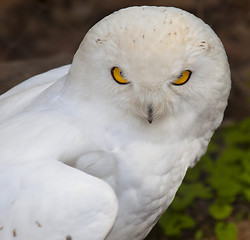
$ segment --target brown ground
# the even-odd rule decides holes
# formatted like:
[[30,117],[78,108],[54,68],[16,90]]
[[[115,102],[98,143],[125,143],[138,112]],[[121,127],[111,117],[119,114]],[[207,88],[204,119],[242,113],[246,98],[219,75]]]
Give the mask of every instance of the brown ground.
[[[108,0],[104,1],[98,0],[10,0],[0,0],[0,93],[2,93],[11,87],[24,80],[34,75],[55,67],[65,64],[70,63],[73,55],[86,32],[92,25],[106,15],[120,8],[133,5],[153,5],[174,6],[179,7],[193,13],[201,18],[210,25],[220,37],[227,51],[232,73],[233,86],[226,114],[226,119],[233,120],[238,120],[250,115],[250,0],[191,0],[187,1],[179,0],[137,0],[131,1],[127,0],[121,1]],[[242,222],[238,224],[239,232],[239,240],[250,240],[250,222]]]

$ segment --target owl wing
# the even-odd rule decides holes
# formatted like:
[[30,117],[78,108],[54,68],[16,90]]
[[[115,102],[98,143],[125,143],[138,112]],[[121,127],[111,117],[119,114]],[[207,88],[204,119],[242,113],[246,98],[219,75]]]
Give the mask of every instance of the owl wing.
[[[41,129],[46,128],[47,124],[53,123],[53,116],[48,115],[42,116],[36,116],[37,113],[29,114],[22,110],[38,97],[44,91],[67,74],[70,66],[68,65],[36,76],[27,80],[0,96],[0,110],[1,114],[0,119],[1,124],[0,173],[0,239],[9,240],[15,239],[20,240],[95,240],[105,239],[112,227],[116,218],[118,206],[117,200],[113,189],[104,181],[79,170],[64,164],[57,159],[41,159],[44,151],[37,144],[35,137],[33,141],[27,140],[27,130],[31,135],[37,131],[40,131],[38,142],[43,138]],[[35,146],[34,151],[30,149],[30,155],[22,155],[23,150],[31,141]],[[46,146],[51,147],[48,139],[45,143]],[[58,138],[55,144],[60,146]],[[17,117],[11,117],[19,112]],[[59,123],[64,124],[61,118]]]
[[1,158],[0,169],[0,239],[11,240],[11,239],[26,240],[97,240],[105,239],[112,227],[116,218],[118,205],[116,197],[113,191],[109,185],[101,180],[62,163],[51,159],[44,161],[39,160],[26,162],[24,158],[22,161],[4,163]]
[[28,105],[39,95],[53,84],[58,80],[65,76],[69,72],[70,65],[66,65],[61,67],[53,69],[44,73],[40,74],[28,79],[25,81],[19,84],[0,96],[0,110],[1,114],[0,117],[0,121],[4,120],[25,108]]

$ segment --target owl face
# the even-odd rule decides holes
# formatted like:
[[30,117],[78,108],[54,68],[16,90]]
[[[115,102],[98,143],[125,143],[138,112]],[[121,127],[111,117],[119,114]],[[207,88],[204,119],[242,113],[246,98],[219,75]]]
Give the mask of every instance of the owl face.
[[104,19],[92,28],[86,36],[77,53],[73,64],[83,69],[88,76],[87,85],[94,89],[96,95],[108,100],[109,104],[115,107],[147,124],[171,119],[176,122],[185,122],[186,127],[191,122],[196,121],[200,116],[211,119],[216,119],[220,117],[225,108],[230,87],[230,73],[226,55],[223,47],[219,39],[210,27],[194,16],[184,11],[173,8],[162,8],[134,7],[132,11],[122,10],[111,15]]

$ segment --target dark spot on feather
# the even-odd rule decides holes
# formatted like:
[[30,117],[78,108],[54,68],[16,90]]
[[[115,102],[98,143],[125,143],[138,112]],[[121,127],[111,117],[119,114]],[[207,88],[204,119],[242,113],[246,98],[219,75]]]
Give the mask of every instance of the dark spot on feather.
[[199,47],[203,48],[201,49],[209,50],[211,48],[209,44],[206,43],[206,41],[202,41],[201,43],[200,41]]
[[38,227],[42,227],[42,225],[37,221],[35,221],[35,222]]
[[4,227],[2,225],[0,228],[0,231],[3,230]]
[[172,24],[172,20],[171,19],[170,24]]
[[143,37],[144,40],[145,37],[144,33],[142,37]]
[[67,235],[66,238],[66,240],[73,240],[73,238],[69,235]]
[[98,38],[96,41],[96,43],[100,43],[101,44],[106,41],[107,40],[105,40]]
[[13,237],[16,237],[17,236],[16,229],[13,229]]

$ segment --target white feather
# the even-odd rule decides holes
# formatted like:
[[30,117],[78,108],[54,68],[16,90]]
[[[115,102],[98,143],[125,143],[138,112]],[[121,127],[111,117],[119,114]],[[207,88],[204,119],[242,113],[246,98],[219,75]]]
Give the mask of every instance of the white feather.
[[[132,7],[114,13],[100,21],[87,33],[74,58],[72,65],[59,68],[32,78],[12,89],[0,97],[0,188],[1,194],[0,205],[0,239],[37,240],[43,239],[56,240],[95,240],[99,239],[118,240],[139,240],[145,237],[171,202],[186,173],[187,168],[193,165],[205,152],[211,136],[222,120],[230,89],[230,72],[225,51],[219,39],[209,26],[191,14],[176,8],[156,7]],[[120,68],[130,84],[120,85],[112,78],[111,69],[116,66]],[[189,69],[192,73],[191,78],[185,84],[178,86],[172,84],[183,71]]]

